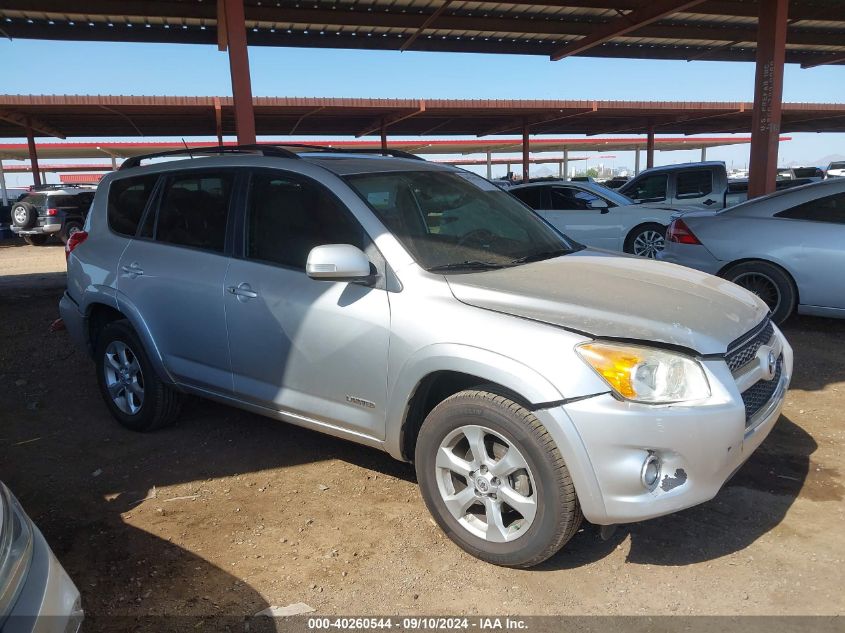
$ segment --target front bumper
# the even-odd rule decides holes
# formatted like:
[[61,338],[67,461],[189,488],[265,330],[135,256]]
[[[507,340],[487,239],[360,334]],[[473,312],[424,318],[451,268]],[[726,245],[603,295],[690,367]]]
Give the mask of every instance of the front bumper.
[[[713,394],[705,402],[689,405],[647,405],[618,400],[609,393],[577,401],[542,412],[554,429],[552,433],[559,445],[566,443],[564,454],[585,516],[590,522],[605,525],[635,522],[676,512],[711,499],[760,445],[778,420],[792,373],[793,361],[792,350],[780,333],[784,368],[772,399],[748,422],[743,401],[734,378],[724,360],[703,361]],[[662,464],[658,482],[651,490],[645,486],[640,475],[648,455],[656,455]]]
[[49,547],[40,531],[33,526],[33,556],[27,577],[8,618],[3,624],[3,633],[75,633],[79,630],[83,617],[79,592]]

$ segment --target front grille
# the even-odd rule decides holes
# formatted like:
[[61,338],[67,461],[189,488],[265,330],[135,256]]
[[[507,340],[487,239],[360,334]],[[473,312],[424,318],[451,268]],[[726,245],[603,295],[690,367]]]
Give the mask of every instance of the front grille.
[[771,322],[768,318],[756,328],[733,343],[729,347],[725,359],[731,371],[735,372],[753,359],[756,355],[760,347],[770,341],[774,333],[774,329]]
[[759,381],[743,392],[741,396],[745,407],[746,421],[746,428],[753,417],[753,416],[761,410],[771,399],[776,391],[781,378],[783,357],[781,356],[777,361],[776,370],[772,379]]

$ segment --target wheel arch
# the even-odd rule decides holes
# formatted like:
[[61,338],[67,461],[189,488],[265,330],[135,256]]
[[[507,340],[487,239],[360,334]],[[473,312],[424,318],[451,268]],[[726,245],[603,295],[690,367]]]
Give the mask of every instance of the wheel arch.
[[730,269],[734,267],[742,264],[759,262],[773,266],[781,270],[787,277],[792,285],[795,292],[796,300],[796,305],[800,305],[800,289],[797,283],[795,276],[786,265],[780,262],[760,257],[745,257],[730,262],[719,269],[716,275],[724,278],[724,274]]

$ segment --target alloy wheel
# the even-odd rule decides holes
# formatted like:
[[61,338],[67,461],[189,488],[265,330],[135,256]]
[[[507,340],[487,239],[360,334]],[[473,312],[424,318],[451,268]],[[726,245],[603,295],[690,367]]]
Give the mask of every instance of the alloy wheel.
[[496,432],[482,426],[464,425],[450,432],[441,442],[436,456],[437,482],[439,492],[446,507],[459,524],[472,534],[489,542],[503,543],[512,541],[524,535],[533,523],[538,507],[538,495],[531,470],[525,458],[512,442]]
[[746,272],[739,275],[732,280],[735,283],[756,295],[768,305],[772,313],[776,312],[781,300],[781,292],[774,280],[767,275],[759,272]]
[[129,415],[136,415],[141,408],[144,400],[144,382],[142,370],[138,359],[129,346],[119,340],[113,340],[106,348],[104,362],[105,383],[110,397],[116,406],[123,412]]
[[658,253],[664,249],[665,243],[664,236],[658,232],[653,230],[646,230],[637,235],[633,243],[633,254],[644,257],[654,259]]

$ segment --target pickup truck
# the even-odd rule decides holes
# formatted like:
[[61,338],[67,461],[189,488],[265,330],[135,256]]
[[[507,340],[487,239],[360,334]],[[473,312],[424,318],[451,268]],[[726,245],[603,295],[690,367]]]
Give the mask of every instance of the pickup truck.
[[[717,161],[704,162],[669,165],[647,169],[619,188],[619,192],[631,198],[637,203],[669,205],[675,209],[692,210],[719,210],[747,200],[748,180],[729,180],[725,164]],[[778,190],[812,182],[811,178],[778,179],[776,186]]]

